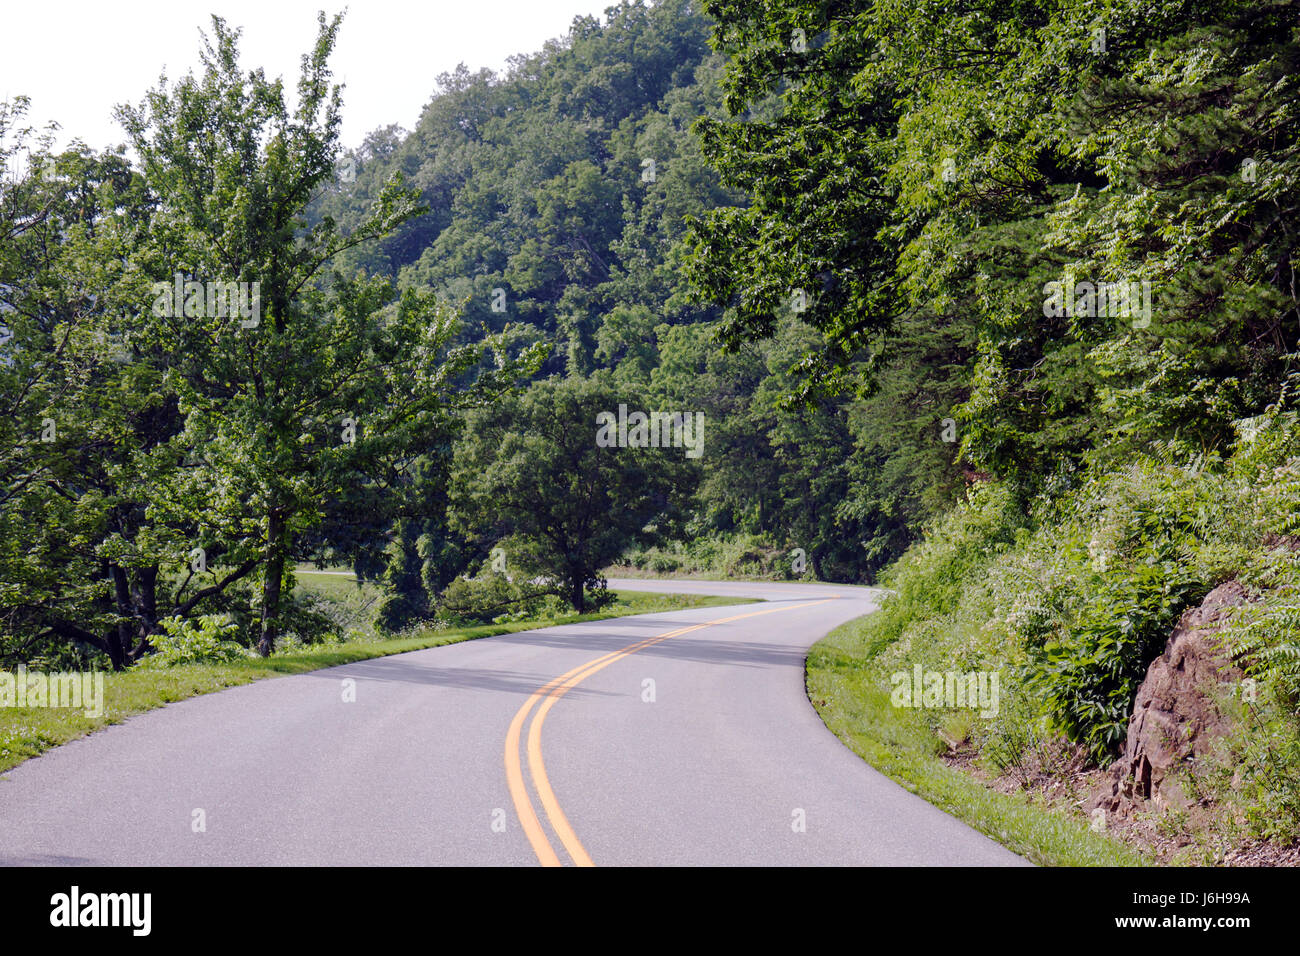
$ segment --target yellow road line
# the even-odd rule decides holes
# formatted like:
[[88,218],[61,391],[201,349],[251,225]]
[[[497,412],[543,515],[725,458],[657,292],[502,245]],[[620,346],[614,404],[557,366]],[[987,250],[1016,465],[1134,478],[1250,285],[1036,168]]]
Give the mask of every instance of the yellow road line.
[[701,624],[660,635],[591,662],[580,672],[558,686],[553,686],[530,726],[527,744],[529,771],[542,806],[557,835],[576,865],[583,866],[594,865],[559,806],[547,777],[541,752],[541,729],[546,714],[558,699],[572,687],[597,671],[623,657],[670,637],[706,626]]
[[513,718],[507,734],[505,752],[505,764],[508,787],[524,832],[543,866],[561,866],[560,862],[549,842],[534,811],[524,786],[519,756],[519,742],[522,726],[534,703],[555,684],[583,667],[569,671],[545,685],[529,697]]
[[532,694],[516,713],[508,730],[505,748],[505,765],[508,787],[523,830],[542,866],[562,865],[536,814],[524,784],[519,746],[523,727],[536,703],[545,698],[529,729],[527,748],[530,775],[551,826],[570,857],[579,866],[594,865],[560,807],[547,777],[541,750],[541,730],[546,716],[556,701],[583,680],[613,663],[640,650],[685,633],[732,621],[789,610],[811,607],[838,598],[832,597],[815,601],[743,614],[680,628],[639,641],[580,665],[551,680]]

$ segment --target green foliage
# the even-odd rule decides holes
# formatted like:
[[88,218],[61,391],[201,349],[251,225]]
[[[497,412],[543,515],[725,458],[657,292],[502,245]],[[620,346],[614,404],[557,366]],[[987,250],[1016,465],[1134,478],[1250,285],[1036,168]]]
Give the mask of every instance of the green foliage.
[[[437,606],[438,620],[450,626],[459,626],[476,623],[507,623],[534,619],[561,611],[564,601],[543,588],[531,584],[513,582],[507,575],[490,571],[473,578],[457,577],[438,595]],[[588,606],[595,611],[613,599],[611,594],[605,593],[589,598]]]
[[[753,197],[748,208],[720,208],[694,220],[688,273],[706,301],[725,308],[721,338],[735,348],[775,335],[794,289],[809,293],[801,320],[816,334],[799,342],[791,399],[846,390],[877,399],[855,438],[866,465],[847,502],[871,529],[867,547],[893,558],[924,522],[957,498],[954,464],[934,442],[937,421],[950,417],[958,427],[958,459],[966,468],[1036,491],[1060,494],[1090,461],[1109,468],[1164,446],[1185,456],[1227,448],[1235,418],[1257,414],[1274,398],[1297,353],[1297,307],[1287,268],[1294,239],[1276,210],[1296,208],[1297,46],[1288,2],[1013,4],[968,6],[714,0],[714,47],[732,55],[723,83],[730,117],[701,120],[702,149],[729,186]],[[1048,314],[1045,283],[1062,280],[1150,282],[1151,315]]]
[[132,507],[117,496],[123,477],[172,427],[167,403],[157,396],[158,372],[128,367],[118,360],[126,342],[115,315],[125,304],[113,288],[129,238],[149,211],[139,180],[120,155],[94,156],[82,147],[54,157],[49,151],[49,139],[24,126],[25,99],[0,104],[0,610],[0,655],[9,660],[58,659],[86,664],[120,663],[127,651],[117,635],[120,611],[102,561],[115,562],[122,530],[136,519]]
[[951,614],[971,595],[972,587],[983,582],[991,561],[1015,540],[1026,519],[1014,495],[1004,486],[989,484],[973,487],[966,500],[946,515],[884,575],[882,583],[893,591],[873,620],[874,643],[883,646],[898,640],[911,622]]
[[[919,315],[914,326],[919,341],[893,350],[900,374],[882,375],[879,393],[861,402],[830,398],[813,410],[792,409],[789,400],[803,391],[799,362],[817,340],[817,329],[783,306],[770,341],[738,341],[735,354],[721,354],[715,339],[734,323],[734,309],[696,300],[687,278],[695,239],[690,224],[721,208],[743,212],[748,185],[710,167],[699,118],[723,118],[725,57],[706,49],[711,21],[684,1],[654,4],[621,3],[600,22],[585,19],[536,56],[520,58],[502,75],[464,70],[439,78],[439,89],[413,132],[378,130],[359,154],[357,179],[324,190],[308,218],[358,225],[386,179],[398,173],[419,190],[428,212],[397,227],[396,238],[341,253],[341,262],[396,279],[400,287],[427,290],[462,311],[462,340],[497,331],[523,342],[546,339],[554,344],[542,374],[581,377],[608,372],[610,383],[645,396],[651,408],[703,410],[710,424],[710,450],[701,462],[698,489],[680,517],[683,537],[769,537],[804,549],[816,577],[863,580],[900,554],[921,526],[961,492],[955,445],[938,440],[942,420],[967,396],[965,388],[925,373],[934,362],[952,364],[976,347],[971,328]],[[390,601],[393,621],[427,615],[432,594],[478,559],[456,533],[406,524],[384,556],[370,554],[354,566],[371,578],[386,573],[401,596]],[[438,570],[418,553],[425,533],[448,544]],[[630,63],[636,69],[636,85],[625,83]]]
[[[605,18],[577,18],[567,36],[533,55],[514,58],[503,76],[461,69],[438,77],[439,89],[411,135],[378,130],[361,153],[355,182],[328,190],[316,204],[312,216],[348,224],[360,221],[386,180],[398,172],[419,189],[427,212],[402,226],[389,241],[345,256],[346,263],[399,279],[401,286],[426,288],[463,310],[470,335],[525,323],[557,341],[547,372],[590,372],[602,318],[620,306],[650,309],[659,321],[676,322],[701,317],[702,309],[680,300],[681,281],[666,252],[683,231],[683,216],[729,200],[695,149],[688,127],[702,112],[718,111],[716,89],[720,58],[708,56],[706,20],[685,0],[659,3],[622,2],[609,8]],[[494,311],[494,289],[505,291],[504,311]],[[646,179],[646,159],[653,160],[653,179]]]
[[635,397],[616,391],[602,379],[540,380],[522,395],[511,397],[473,415],[458,451],[453,490],[455,527],[476,540],[481,553],[498,546],[507,573],[545,579],[580,613],[605,590],[600,571],[633,543],[653,540],[659,532],[654,522],[670,521],[676,500],[689,485],[692,471],[682,448],[598,447],[596,440],[599,414],[617,414],[620,403],[638,407]]
[[[1136,688],[1180,613],[1231,577],[1269,596],[1230,633],[1242,662],[1268,692],[1257,749],[1242,757],[1245,816],[1289,834],[1291,786],[1264,787],[1279,772],[1297,777],[1294,734],[1296,541],[1300,539],[1300,434],[1289,399],[1300,337],[1293,275],[1300,94],[1294,2],[915,4],[709,0],[714,48],[731,56],[723,81],[728,117],[706,116],[697,127],[705,156],[751,204],[692,217],[687,274],[704,301],[723,309],[719,338],[738,354],[758,349],[774,372],[757,387],[782,407],[803,404],[807,418],[779,412],[760,420],[785,505],[781,523],[820,544],[849,535],[861,548],[849,565],[869,572],[896,558],[880,578],[897,592],[855,634],[871,680],[911,666],[1000,669],[1014,701],[974,738],[992,768],[1027,775],[1044,765],[1059,734],[1106,761],[1122,738]],[[1092,309],[1075,297],[1074,283],[1148,283],[1151,312]],[[1070,310],[1051,308],[1048,282],[1070,283]],[[789,447],[818,465],[815,482],[782,452]],[[792,498],[815,502],[812,524],[788,505]],[[789,298],[804,290],[808,306],[791,322]]]
[[1250,833],[1258,838],[1276,840],[1284,845],[1300,838],[1300,720],[1294,710],[1286,711],[1271,705],[1252,710],[1244,724],[1244,732],[1234,748],[1230,765],[1235,771],[1221,792],[1223,796],[1241,806]]
[[154,636],[153,643],[157,651],[145,658],[139,666],[150,668],[165,668],[188,664],[213,664],[235,661],[247,655],[246,649],[234,639],[239,630],[237,623],[222,615],[201,615],[187,620],[169,618],[162,622],[162,632]]
[[[4,452],[0,454],[1,653],[23,659],[66,643],[106,655],[115,669],[146,655],[167,618],[228,611],[244,626],[255,614],[261,653],[270,653],[281,634],[302,642],[328,626],[327,618],[290,598],[292,559],[329,550],[361,559],[376,551],[395,519],[429,498],[438,468],[420,469],[419,452],[449,445],[460,409],[489,399],[540,362],[541,346],[494,339],[461,346],[455,317],[427,291],[396,292],[389,282],[329,269],[341,252],[388,234],[420,211],[416,197],[394,176],[346,234],[329,218],[308,227],[305,212],[318,186],[333,177],[341,100],[326,65],[340,24],[320,18],[317,42],[304,59],[297,106],[286,107],[281,83],[239,67],[237,34],[216,17],[199,73],[150,91],[141,105],[118,110],[140,164],[136,171],[120,156],[71,151],[56,159],[36,152],[5,188],[1,232],[0,286],[16,319],[2,368]],[[241,284],[247,314],[214,307],[211,292],[164,305],[155,284],[170,290],[177,274],[183,282]],[[28,147],[29,131],[4,151],[6,166]],[[0,111],[0,125],[20,122],[22,104]]]
[[632,547],[624,553],[622,561],[625,566],[654,574],[668,574],[681,573],[721,579],[759,578],[773,580],[789,580],[810,576],[811,568],[806,566],[802,572],[795,572],[792,547],[780,547],[770,537],[763,535],[737,534],[726,536],[716,534],[698,535],[685,542],[675,540],[651,547]]
[[[881,610],[856,624],[851,640],[862,682],[887,694],[889,674],[920,664],[936,670],[997,670],[1003,679],[999,714],[973,728],[969,736],[984,766],[1027,783],[1046,775],[1070,776],[1061,742],[1075,740],[1092,760],[1104,765],[1114,758],[1125,734],[1136,690],[1151,660],[1162,652],[1181,612],[1196,606],[1211,587],[1234,578],[1262,596],[1238,611],[1220,636],[1229,652],[1258,683],[1253,701],[1236,692],[1226,705],[1238,729],[1194,769],[1204,795],[1230,805],[1251,836],[1287,842],[1300,832],[1300,752],[1297,748],[1294,591],[1300,583],[1300,563],[1292,534],[1300,504],[1300,421],[1279,402],[1262,415],[1236,422],[1236,451],[1228,458],[1177,462],[1177,452],[1092,476],[1059,498],[1040,497],[1026,514],[1004,488],[987,485],[933,527],[886,575],[894,591]],[[896,716],[933,740],[938,724],[934,714],[909,711]]]
[[1034,657],[1028,691],[1039,695],[1056,726],[1072,741],[1084,744],[1099,763],[1115,753],[1125,738],[1136,692],[1151,661],[1163,651],[1171,629],[1182,611],[1200,601],[1208,589],[1189,569],[1188,553],[1183,542],[1152,528],[1153,537],[1137,539],[1127,566],[1109,568],[1093,579],[1092,596],[1073,621],[1068,633],[1048,642]]
[[976,731],[975,740],[984,764],[996,773],[1008,775],[1026,787],[1039,771],[1051,764],[1050,743],[1053,739],[1037,701],[1020,681],[1010,680],[1003,680],[1000,689],[1001,696],[998,713],[985,728]]
[[340,575],[318,575],[300,568],[295,573],[296,585],[293,594],[293,607],[289,615],[294,623],[290,626],[296,634],[294,643],[299,646],[384,640],[388,631],[380,622],[379,605],[390,595],[375,585]]
[[[1027,802],[1019,795],[1000,792],[983,781],[939,759],[947,749],[923,715],[927,712],[891,706],[890,691],[881,685],[861,636],[863,625],[875,619],[876,614],[842,625],[809,650],[807,665],[808,696],[829,728],[853,751],[905,787],[1040,865],[1085,866],[1128,866],[1144,864],[1142,856],[1111,837],[1093,832],[1084,819]],[[1002,698],[998,721],[1005,724],[1014,713],[1017,727],[1026,724],[1013,689]],[[973,722],[969,715],[944,714],[941,729],[948,734],[966,734]],[[1037,770],[1033,754],[1024,753],[1025,774]],[[1027,731],[1025,740],[1031,743],[1036,735]],[[973,741],[978,738],[978,730],[969,733]]]
[[1300,605],[1271,602],[1238,630],[1233,646],[1234,655],[1243,665],[1249,674],[1266,682],[1287,700],[1300,700],[1300,624]]

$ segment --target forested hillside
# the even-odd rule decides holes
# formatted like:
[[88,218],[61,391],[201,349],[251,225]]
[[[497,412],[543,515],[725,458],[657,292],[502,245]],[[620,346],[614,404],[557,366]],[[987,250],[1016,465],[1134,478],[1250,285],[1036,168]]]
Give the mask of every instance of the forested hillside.
[[[953,386],[922,379],[917,369],[958,360],[963,353],[947,336],[924,337],[870,395],[826,394],[807,401],[803,363],[818,350],[816,279],[784,282],[767,304],[770,336],[731,336],[733,351],[720,351],[719,336],[753,305],[704,296],[686,266],[701,238],[690,226],[718,209],[747,207],[752,183],[733,176],[725,183],[702,150],[697,124],[704,117],[724,122],[726,57],[709,49],[712,21],[687,1],[613,7],[606,23],[578,20],[566,41],[514,61],[504,77],[462,70],[439,78],[439,90],[413,131],[379,130],[344,165],[344,180],[313,206],[313,215],[332,217],[347,231],[395,172],[418,189],[429,210],[381,242],[356,249],[344,261],[409,288],[431,290],[467,318],[466,335],[502,331],[514,342],[546,341],[553,347],[541,374],[601,382],[614,405],[702,412],[706,422],[705,451],[691,469],[676,474],[661,534],[648,536],[630,559],[655,572],[690,568],[863,581],[902,551],[926,519],[954,500],[969,479],[941,434],[954,405]],[[752,117],[780,115],[780,98],[766,94],[745,107]],[[460,569],[425,567],[425,576],[441,584]]]

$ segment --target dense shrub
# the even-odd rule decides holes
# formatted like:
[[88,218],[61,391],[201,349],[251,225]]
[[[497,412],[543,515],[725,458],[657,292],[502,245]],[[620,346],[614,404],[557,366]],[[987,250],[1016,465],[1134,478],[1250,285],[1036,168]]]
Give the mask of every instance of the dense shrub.
[[[459,577],[452,581],[439,596],[437,604],[437,621],[451,626],[487,623],[507,623],[572,613],[572,608],[557,592],[557,588],[543,581],[516,581],[504,574],[486,571],[473,578]],[[587,591],[587,611],[599,610],[615,598],[605,587]]]
[[249,652],[232,638],[238,633],[239,625],[226,615],[206,615],[186,620],[171,617],[162,621],[163,632],[154,636],[151,641],[157,652],[148,656],[136,666],[150,668],[169,667],[186,664],[224,663],[240,659]]

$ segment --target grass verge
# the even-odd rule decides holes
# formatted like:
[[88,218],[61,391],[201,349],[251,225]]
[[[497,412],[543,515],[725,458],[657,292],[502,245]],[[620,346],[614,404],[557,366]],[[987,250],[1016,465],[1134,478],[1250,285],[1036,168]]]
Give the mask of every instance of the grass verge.
[[[82,710],[23,707],[0,708],[0,773],[54,747],[135,715],[179,700],[270,677],[297,674],[373,658],[446,645],[500,634],[632,615],[694,608],[756,603],[748,599],[695,595],[615,591],[616,600],[602,612],[442,631],[427,630],[404,638],[347,642],[301,648],[266,658],[254,657],[223,664],[187,664],[164,669],[105,673],[103,714],[88,718]],[[349,579],[318,577],[324,580],[311,584],[334,590],[356,587]]]
[[1131,848],[1094,831],[1059,811],[1035,804],[1028,797],[994,792],[973,776],[945,764],[937,755],[935,736],[913,719],[913,712],[891,707],[890,696],[869,666],[870,652],[859,639],[862,618],[845,623],[812,647],[807,657],[806,684],[810,700],[829,729],[854,752],[897,783],[1036,864],[1056,866],[1146,866],[1150,862]]

